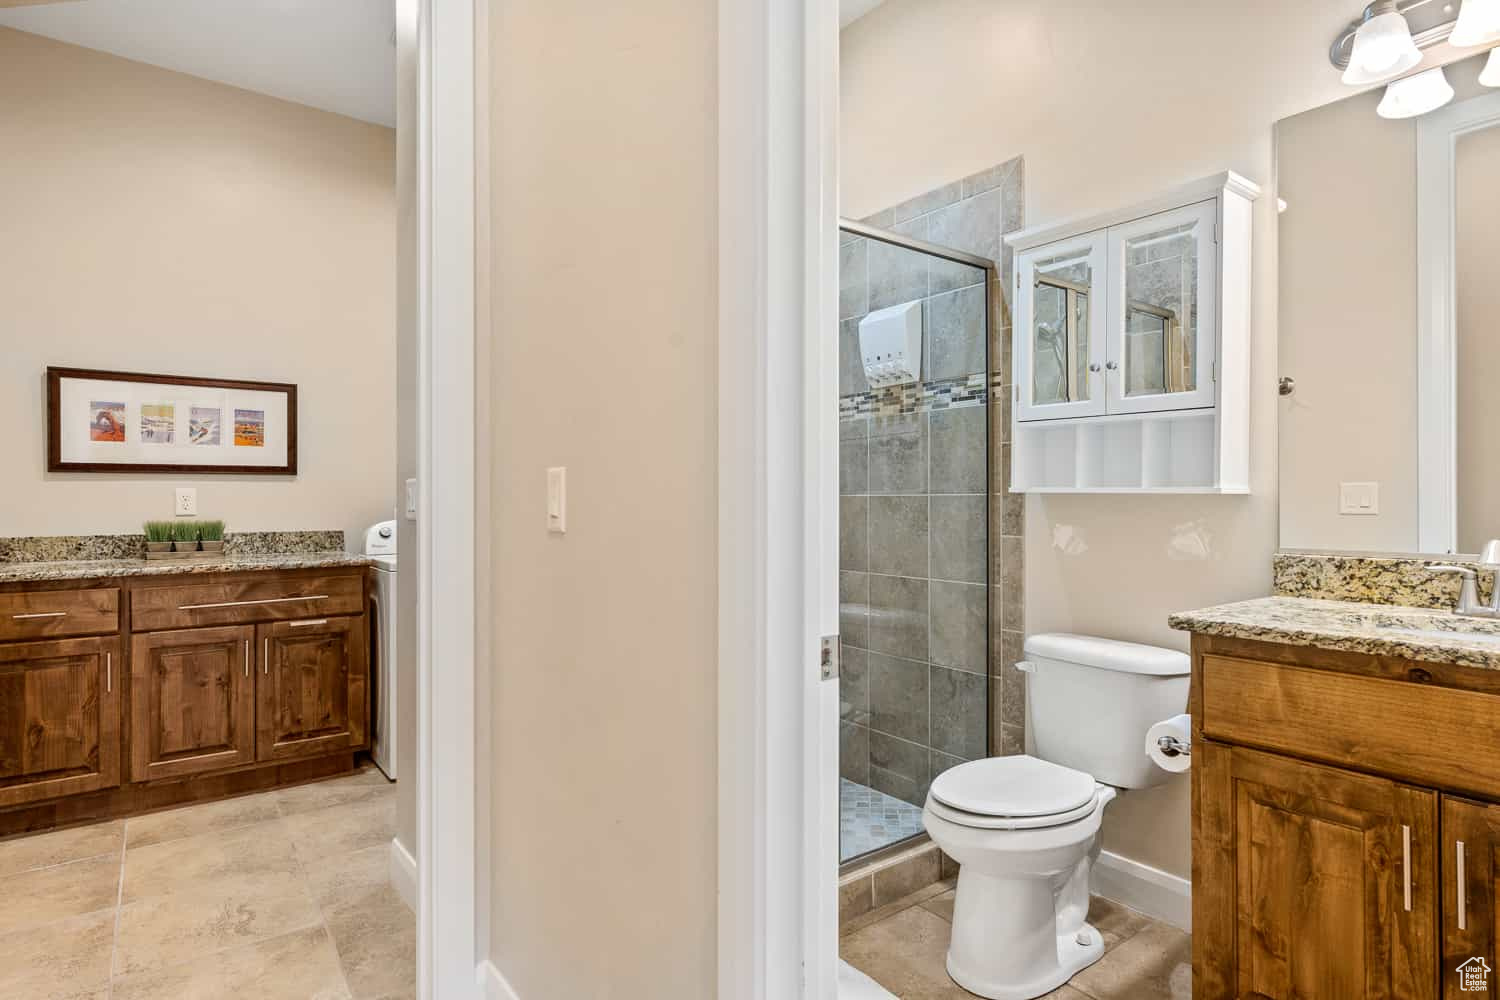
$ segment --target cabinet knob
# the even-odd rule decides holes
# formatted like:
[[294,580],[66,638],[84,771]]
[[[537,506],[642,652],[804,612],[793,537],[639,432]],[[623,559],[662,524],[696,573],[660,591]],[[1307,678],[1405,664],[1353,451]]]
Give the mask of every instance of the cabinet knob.
[[1117,362],[1111,361],[1106,363],[1106,368],[1111,371],[1117,370],[1119,366]]
[[1096,363],[1092,363],[1088,366],[1090,372],[1097,373],[1101,371],[1101,366]]

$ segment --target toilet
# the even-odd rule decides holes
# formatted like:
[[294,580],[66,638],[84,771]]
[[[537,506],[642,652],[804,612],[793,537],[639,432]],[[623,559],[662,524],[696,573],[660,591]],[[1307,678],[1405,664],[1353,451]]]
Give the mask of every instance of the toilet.
[[1027,676],[1028,723],[1036,754],[974,760],[946,770],[933,781],[923,810],[924,825],[932,840],[960,865],[947,966],[948,974],[964,989],[991,1000],[1029,1000],[1053,990],[1104,954],[1102,935],[1087,923],[1090,869],[1099,852],[1099,832],[1104,808],[1124,790],[1155,786],[1170,777],[1145,755],[1145,733],[1152,724],[1186,710],[1190,658],[1181,652],[1122,641],[1068,634],[1041,634],[1025,640],[1025,660],[1017,665]]

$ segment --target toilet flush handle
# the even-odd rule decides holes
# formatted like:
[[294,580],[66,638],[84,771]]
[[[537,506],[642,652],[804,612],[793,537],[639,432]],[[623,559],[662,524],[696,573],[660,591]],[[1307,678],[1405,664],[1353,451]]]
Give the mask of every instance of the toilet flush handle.
[[1015,667],[1018,670],[1024,673],[1033,673],[1035,670],[1035,664],[1029,661],[1022,660],[1016,662]]

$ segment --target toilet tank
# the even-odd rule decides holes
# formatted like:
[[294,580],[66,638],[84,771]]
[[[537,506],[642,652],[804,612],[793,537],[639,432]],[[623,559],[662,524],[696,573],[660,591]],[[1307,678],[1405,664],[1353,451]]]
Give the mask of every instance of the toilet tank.
[[1145,732],[1155,722],[1185,712],[1189,687],[1190,661],[1186,654],[1170,649],[1095,637],[1067,634],[1038,634],[1025,641],[1025,660],[1020,666],[1027,674],[1028,720],[1036,757],[1086,772],[1099,781],[1120,788],[1143,788],[1162,783],[1170,775],[1150,762],[1144,751]]

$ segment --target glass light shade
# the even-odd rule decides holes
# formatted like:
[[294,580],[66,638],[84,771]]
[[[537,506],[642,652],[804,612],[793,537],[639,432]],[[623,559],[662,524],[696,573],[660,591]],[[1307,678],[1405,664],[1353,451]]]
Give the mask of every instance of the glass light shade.
[[1448,42],[1457,47],[1473,47],[1500,40],[1500,0],[1463,0],[1459,15]]
[[1500,87],[1500,48],[1491,50],[1485,66],[1478,78],[1479,83],[1487,87]]
[[1364,22],[1357,30],[1352,47],[1350,61],[1342,77],[1343,83],[1356,86],[1374,84],[1394,79],[1419,64],[1422,56],[1412,37],[1408,23],[1399,12],[1392,10],[1377,15]]
[[1384,96],[1376,111],[1381,117],[1391,119],[1404,119],[1422,115],[1445,105],[1454,98],[1454,92],[1440,66],[1391,83],[1386,89]]

